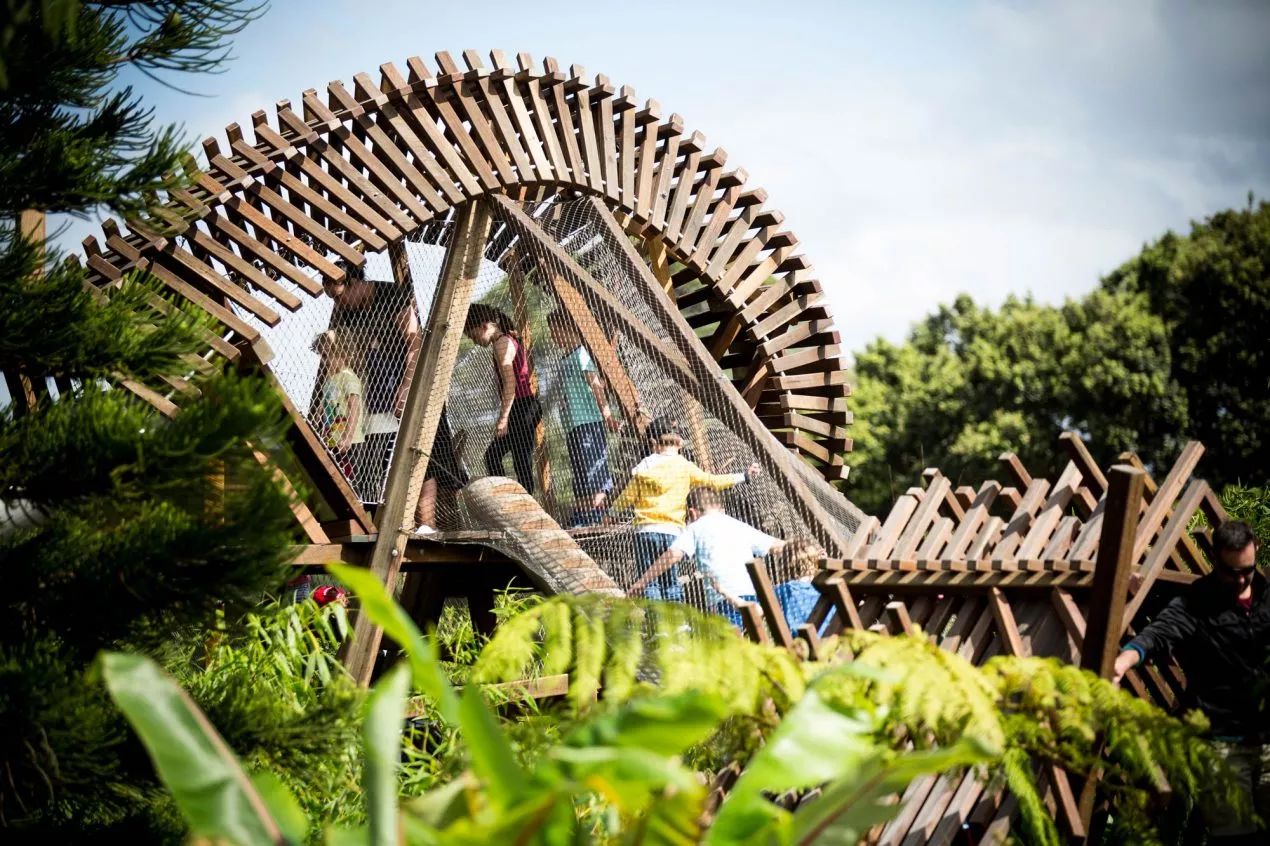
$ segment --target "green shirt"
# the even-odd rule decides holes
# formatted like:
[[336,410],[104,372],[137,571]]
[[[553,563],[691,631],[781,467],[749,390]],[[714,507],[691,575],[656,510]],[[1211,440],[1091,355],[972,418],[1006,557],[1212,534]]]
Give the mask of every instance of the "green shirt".
[[578,426],[602,421],[602,416],[593,392],[587,381],[586,374],[596,373],[597,369],[590,355],[584,346],[579,345],[575,350],[564,357],[561,364],[561,424],[567,431]]

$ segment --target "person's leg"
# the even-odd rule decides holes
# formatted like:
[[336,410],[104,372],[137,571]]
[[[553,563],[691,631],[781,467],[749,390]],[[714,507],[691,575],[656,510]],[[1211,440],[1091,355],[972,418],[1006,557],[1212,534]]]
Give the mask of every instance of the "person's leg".
[[604,506],[614,486],[608,462],[608,448],[607,435],[603,422],[596,422],[588,426],[588,436],[585,447],[587,459],[586,472],[587,485],[591,493],[591,508],[598,513]]
[[[1229,807],[1214,807],[1206,815],[1210,846],[1241,846],[1260,842],[1253,823],[1249,820],[1240,820]],[[1251,747],[1233,743],[1214,742],[1215,748],[1235,775],[1240,789],[1251,803],[1254,797],[1254,783],[1260,756],[1260,747]]]
[[432,532],[424,532],[425,527],[431,530],[435,530],[437,526],[436,509],[438,486],[436,478],[425,478],[416,506],[415,515],[416,533],[430,534]]
[[497,437],[492,440],[484,455],[484,460],[488,476],[504,476],[503,462],[506,455],[512,448],[509,424],[509,434],[502,437]]
[[572,526],[595,525],[601,518],[601,511],[613,486],[612,479],[608,469],[607,443],[602,422],[578,425],[569,431],[567,441],[575,502]]
[[[636,533],[637,572],[641,575],[647,572],[655,561],[672,545],[675,539],[674,535],[655,532]],[[677,563],[660,575],[646,590],[646,594],[649,598],[673,601],[682,601],[683,592],[679,582],[679,568]]]
[[539,406],[536,397],[522,397],[515,401],[509,419],[509,436],[516,475],[519,482],[531,496],[535,493],[534,456],[536,445],[536,429],[539,417]]

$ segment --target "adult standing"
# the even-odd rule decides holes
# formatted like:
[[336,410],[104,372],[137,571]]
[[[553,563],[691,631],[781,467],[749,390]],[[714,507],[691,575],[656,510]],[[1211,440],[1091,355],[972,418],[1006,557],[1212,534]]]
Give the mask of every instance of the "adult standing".
[[371,281],[351,273],[344,283],[325,283],[324,289],[335,303],[329,328],[346,332],[360,355],[366,417],[364,425],[365,443],[361,465],[356,470],[354,485],[363,501],[376,503],[381,499],[390,455],[396,439],[407,390],[421,346],[420,326],[411,286],[390,281]]
[[[1172,602],[1124,648],[1114,664],[1113,681],[1118,684],[1126,672],[1144,661],[1172,653],[1187,676],[1186,703],[1201,710],[1209,720],[1212,740],[1237,777],[1240,786],[1263,821],[1270,819],[1270,734],[1266,726],[1267,660],[1270,656],[1270,595],[1265,578],[1256,569],[1258,541],[1249,525],[1231,520],[1218,528],[1213,535],[1216,559],[1212,573],[1198,580]],[[1211,844],[1266,844],[1267,830],[1220,808],[1211,811],[1207,820]]]

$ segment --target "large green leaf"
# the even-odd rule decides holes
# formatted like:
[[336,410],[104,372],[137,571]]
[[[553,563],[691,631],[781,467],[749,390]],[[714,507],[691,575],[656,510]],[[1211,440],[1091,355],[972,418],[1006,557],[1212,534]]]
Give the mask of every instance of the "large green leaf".
[[288,842],[303,843],[308,836],[309,822],[300,804],[277,775],[268,771],[259,771],[251,774],[252,782]]
[[281,828],[271,815],[269,807],[222,738],[186,693],[155,662],[143,656],[106,651],[101,657],[104,680],[113,698],[147,748],[161,780],[170,791],[193,834],[232,842],[241,846],[288,843]]
[[398,665],[379,681],[369,696],[366,718],[362,728],[364,753],[363,786],[366,798],[370,846],[396,846],[398,839],[397,803],[398,787],[397,776],[402,754],[401,739],[410,680],[405,665]]
[[705,843],[713,845],[751,842],[761,832],[788,814],[768,800],[764,794],[817,786],[856,770],[881,752],[871,737],[877,726],[876,716],[866,712],[844,712],[831,707],[814,688],[809,689],[773,733],[766,744],[751,760],[722,806],[707,834]]
[[458,721],[458,698],[441,668],[435,644],[423,636],[405,611],[397,604],[377,577],[367,569],[339,564],[328,564],[327,569],[356,595],[360,604],[359,610],[405,650],[411,667],[415,686],[435,702],[442,717],[453,725]]
[[501,727],[491,713],[478,686],[472,685],[466,688],[459,704],[459,725],[473,770],[482,783],[488,800],[495,809],[507,808],[520,797],[526,776],[515,760],[512,748]]

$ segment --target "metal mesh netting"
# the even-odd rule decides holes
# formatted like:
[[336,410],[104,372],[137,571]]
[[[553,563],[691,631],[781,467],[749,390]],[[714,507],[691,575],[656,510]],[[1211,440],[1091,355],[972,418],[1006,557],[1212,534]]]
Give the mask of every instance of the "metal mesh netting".
[[[757,470],[752,420],[709,394],[733,389],[721,372],[685,352],[662,302],[630,265],[614,235],[587,200],[556,197],[520,207],[526,216],[497,213],[486,244],[424,483],[413,515],[424,536],[484,541],[509,553],[552,590],[596,590],[599,582],[573,579],[557,565],[564,559],[593,560],[620,588],[687,602],[703,610],[729,613],[727,598],[754,596],[744,562],[772,547],[769,571],[781,598],[806,605],[807,563],[819,556],[824,527],[809,524],[789,496],[790,482]],[[365,502],[379,502],[410,372],[422,341],[418,327],[431,308],[454,222],[429,224],[395,252],[368,256],[364,269],[273,328],[263,327],[276,356],[272,369]],[[783,466],[799,487],[809,488],[846,532],[855,527],[850,508],[841,508],[788,458]],[[533,502],[503,482],[484,481],[498,476],[518,480]]]

